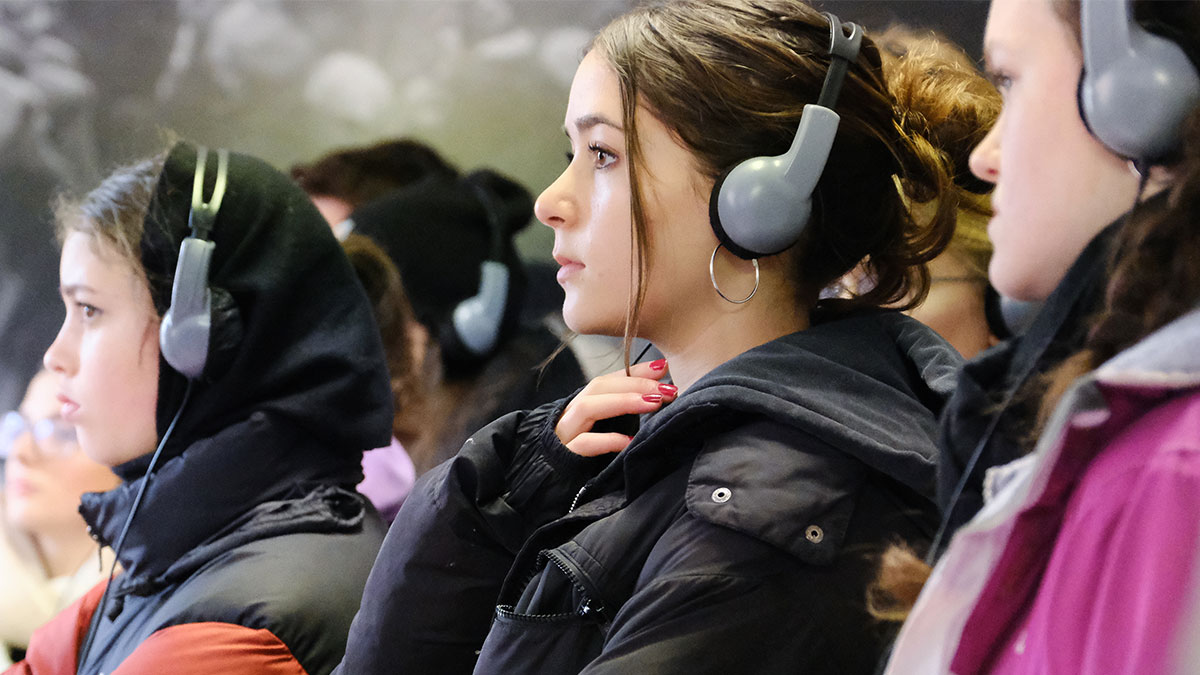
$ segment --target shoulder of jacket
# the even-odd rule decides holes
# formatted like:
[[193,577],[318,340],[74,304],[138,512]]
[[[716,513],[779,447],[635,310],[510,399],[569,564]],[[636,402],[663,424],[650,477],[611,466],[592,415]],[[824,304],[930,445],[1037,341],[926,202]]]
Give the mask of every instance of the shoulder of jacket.
[[865,470],[861,463],[811,435],[777,422],[765,420],[751,423],[712,438],[705,443],[692,466],[685,497],[688,510],[695,516],[711,523],[738,531],[780,548],[807,563],[827,564],[835,558],[845,536]]
[[113,675],[169,671],[181,675],[219,672],[231,674],[282,675],[304,675],[306,671],[286,644],[270,631],[221,622],[200,623],[173,625],[157,631],[130,653]]
[[[345,647],[345,640],[381,539],[378,528],[370,524],[356,532],[329,533],[297,532],[251,541],[225,551],[177,585],[164,590],[163,603],[155,614],[176,625],[225,625],[266,632],[283,645],[306,670],[335,665]],[[251,635],[229,629],[224,635]]]

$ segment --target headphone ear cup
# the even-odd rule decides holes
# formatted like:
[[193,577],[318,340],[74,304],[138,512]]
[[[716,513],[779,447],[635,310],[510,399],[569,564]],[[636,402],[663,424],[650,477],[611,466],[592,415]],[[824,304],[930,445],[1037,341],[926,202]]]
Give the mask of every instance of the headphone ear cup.
[[1142,46],[1146,49],[1110,65],[1095,75],[1086,71],[1080,85],[1080,105],[1085,123],[1094,135],[1113,151],[1124,157],[1156,159],[1168,155],[1178,144],[1180,126],[1185,116],[1200,98],[1200,81],[1180,50],[1168,41],[1159,38]]
[[744,259],[775,255],[794,245],[804,232],[812,212],[812,196],[823,172],[835,138],[840,117],[833,110],[810,103],[805,106],[791,147],[782,156],[756,157],[741,162],[717,181],[710,198],[710,223],[717,238],[728,250]]
[[160,324],[160,348],[163,357],[171,367],[190,379],[196,379],[204,370],[208,354],[211,323],[211,294],[207,284],[208,272],[215,244],[211,241],[188,237],[182,243],[172,288],[171,303]]
[[[709,207],[710,225],[721,246],[740,258],[748,260],[785,250],[798,240],[811,213],[811,200],[801,200],[795,195],[777,195],[773,201],[761,187],[755,194],[756,198],[767,202],[768,208],[772,204],[791,205],[792,224],[799,223],[795,228],[776,229],[768,234],[766,220],[760,221],[758,227],[754,228],[754,206],[743,203],[746,199],[737,191],[747,189],[749,171],[734,175],[747,164],[742,162],[719,176],[710,194]],[[743,185],[725,190],[726,181],[733,175],[733,182]],[[763,248],[779,250],[767,252]],[[760,160],[766,160],[771,158],[753,158]],[[726,215],[722,218],[722,209]]]
[[1085,0],[1080,7],[1084,57],[1084,72],[1079,85],[1079,105],[1082,118],[1093,135],[1116,154],[1133,159],[1153,160],[1165,157],[1178,147],[1182,121],[1200,101],[1200,75],[1183,50],[1171,40],[1146,31],[1130,17],[1127,2]]
[[498,341],[509,293],[510,273],[507,266],[497,261],[489,260],[482,263],[479,293],[459,303],[452,312],[453,331],[469,352],[478,357],[486,356],[494,349]]

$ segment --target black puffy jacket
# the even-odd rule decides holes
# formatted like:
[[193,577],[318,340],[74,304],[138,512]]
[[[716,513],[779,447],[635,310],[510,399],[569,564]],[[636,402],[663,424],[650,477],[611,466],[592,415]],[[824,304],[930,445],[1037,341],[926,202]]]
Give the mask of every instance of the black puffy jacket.
[[928,539],[936,522],[933,505],[935,416],[952,383],[960,359],[946,343],[919,323],[894,312],[874,312],[824,323],[751,350],[716,368],[661,411],[644,419],[628,449],[615,457],[583,458],[566,451],[553,432],[566,401],[500,419],[471,438],[458,456],[421,479],[393,526],[370,577],[339,673],[663,673],[667,672],[870,673],[886,638],[865,611],[865,588],[874,571],[872,557],[894,538]]

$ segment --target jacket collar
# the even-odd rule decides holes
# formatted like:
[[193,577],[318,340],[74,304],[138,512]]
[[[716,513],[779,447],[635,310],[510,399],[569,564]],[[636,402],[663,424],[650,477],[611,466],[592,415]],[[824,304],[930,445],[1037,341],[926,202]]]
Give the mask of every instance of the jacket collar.
[[[252,512],[272,502],[301,498],[319,484],[352,486],[362,478],[361,467],[349,453],[332,452],[288,424],[279,422],[258,412],[242,422],[233,424],[212,437],[198,440],[179,455],[167,461],[154,473],[119,554],[125,584],[144,584],[163,575],[173,565],[190,552],[222,536],[241,523],[252,520]],[[84,494],[80,510],[91,531],[102,543],[115,546],[146,475],[106,493]]]
[[713,370],[662,411],[646,418],[622,458],[627,490],[635,494],[674,462],[664,447],[675,453],[695,453],[695,448],[674,448],[673,440],[704,438],[730,427],[730,419],[767,418],[788,427],[799,428],[923,494],[932,495],[937,414],[952,389],[962,358],[944,340],[920,323],[895,311],[869,311],[820,323],[807,330],[789,335],[748,351]]

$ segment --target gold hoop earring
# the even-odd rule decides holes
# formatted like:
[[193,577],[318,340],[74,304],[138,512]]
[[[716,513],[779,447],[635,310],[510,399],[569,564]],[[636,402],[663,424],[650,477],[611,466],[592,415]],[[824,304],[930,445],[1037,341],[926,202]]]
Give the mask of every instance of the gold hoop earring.
[[720,289],[716,279],[714,266],[716,253],[721,249],[722,244],[718,243],[710,257],[709,267],[710,279],[714,290],[719,294],[721,298],[733,304],[744,304],[754,297],[759,287],[760,277],[759,263],[757,258],[751,259],[755,273],[755,283],[753,289],[745,298],[738,300],[731,299]]

